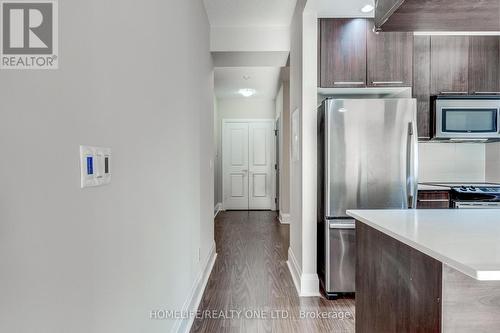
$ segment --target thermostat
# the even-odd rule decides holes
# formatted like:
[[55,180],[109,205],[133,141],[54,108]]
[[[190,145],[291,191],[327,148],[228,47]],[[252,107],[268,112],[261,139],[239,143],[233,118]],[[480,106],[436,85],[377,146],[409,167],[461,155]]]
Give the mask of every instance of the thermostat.
[[111,148],[87,146],[80,146],[81,181],[81,188],[105,185],[111,183]]

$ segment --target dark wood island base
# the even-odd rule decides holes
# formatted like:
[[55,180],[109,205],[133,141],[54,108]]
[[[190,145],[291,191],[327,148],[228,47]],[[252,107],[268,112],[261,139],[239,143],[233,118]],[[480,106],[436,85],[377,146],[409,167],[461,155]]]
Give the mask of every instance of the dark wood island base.
[[356,275],[356,333],[393,332],[440,332],[441,320],[441,293],[442,263],[361,222],[356,221],[356,248],[357,252]]
[[500,281],[480,281],[466,275],[435,259],[357,220],[356,225],[356,249],[357,253],[356,274],[356,333],[454,332],[500,332]]

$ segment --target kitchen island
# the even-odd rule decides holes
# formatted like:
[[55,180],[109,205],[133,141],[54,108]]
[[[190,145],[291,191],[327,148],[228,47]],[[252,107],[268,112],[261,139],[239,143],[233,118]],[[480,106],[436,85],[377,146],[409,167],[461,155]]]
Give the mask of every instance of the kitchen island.
[[351,210],[346,213],[356,219],[356,332],[500,332],[500,210]]

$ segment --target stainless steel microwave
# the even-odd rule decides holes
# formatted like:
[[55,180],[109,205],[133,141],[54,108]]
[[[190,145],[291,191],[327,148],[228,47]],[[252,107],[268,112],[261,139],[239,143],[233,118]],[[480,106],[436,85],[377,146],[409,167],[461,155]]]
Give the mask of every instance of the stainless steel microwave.
[[433,129],[433,139],[448,140],[496,140],[500,139],[500,95],[488,96],[467,95],[457,96],[440,95],[431,97],[432,110],[431,123],[431,129]]

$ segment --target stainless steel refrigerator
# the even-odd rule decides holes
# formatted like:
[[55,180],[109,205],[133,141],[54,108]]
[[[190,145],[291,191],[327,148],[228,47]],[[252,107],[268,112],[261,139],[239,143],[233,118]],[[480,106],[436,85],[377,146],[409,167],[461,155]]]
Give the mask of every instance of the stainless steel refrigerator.
[[347,209],[407,209],[416,207],[417,186],[418,138],[416,124],[416,99],[402,98],[400,99],[326,99],[319,108],[318,119],[318,271],[324,292],[328,298],[355,292],[355,221],[346,215]]

